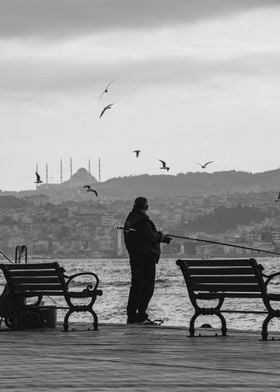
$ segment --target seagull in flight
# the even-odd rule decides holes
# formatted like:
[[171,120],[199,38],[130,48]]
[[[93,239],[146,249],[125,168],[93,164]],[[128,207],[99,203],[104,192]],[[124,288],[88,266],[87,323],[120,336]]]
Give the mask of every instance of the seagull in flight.
[[35,171],[36,179],[35,183],[38,184],[43,183],[43,182],[40,177],[40,175],[36,172]]
[[92,189],[90,185],[86,185],[84,186],[83,187],[83,188],[87,188],[87,190],[85,191],[90,192],[94,192],[97,198],[98,196],[98,194],[96,190]]
[[114,81],[115,80],[111,80],[108,84],[104,90],[101,94],[99,98],[99,102],[101,100],[102,96],[106,93],[108,93],[108,90],[110,86]]
[[201,166],[201,168],[205,169],[207,166],[208,165],[214,162],[212,161],[208,161],[210,162],[207,162],[203,164],[202,164],[198,162],[197,164]]
[[136,151],[132,151],[136,154],[136,158],[138,158],[140,154],[141,150],[134,150]]
[[106,110],[111,109],[111,107],[115,104],[111,103],[113,104],[109,104],[103,108],[102,112],[100,114],[99,118],[101,118],[105,112]]
[[166,162],[162,160],[158,160],[162,163],[162,167],[159,169],[161,169],[169,171],[170,168],[166,166]]
[[275,202],[280,202],[280,191],[276,200],[275,198]]

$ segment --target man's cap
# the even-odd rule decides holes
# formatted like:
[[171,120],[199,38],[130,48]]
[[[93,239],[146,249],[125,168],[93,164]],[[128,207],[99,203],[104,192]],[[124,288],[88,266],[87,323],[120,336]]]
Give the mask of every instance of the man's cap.
[[148,204],[148,200],[144,197],[137,197],[134,202],[134,203],[133,207],[138,210],[140,210],[145,209],[145,208]]

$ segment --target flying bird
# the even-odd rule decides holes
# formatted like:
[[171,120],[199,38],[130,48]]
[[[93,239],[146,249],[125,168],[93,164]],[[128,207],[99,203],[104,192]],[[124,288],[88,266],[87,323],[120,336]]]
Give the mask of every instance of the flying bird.
[[132,151],[136,154],[136,158],[138,158],[140,154],[141,150],[134,150],[136,151]]
[[108,93],[108,89],[113,82],[115,80],[111,80],[108,84],[104,90],[101,94],[99,98],[99,102],[101,100],[102,96],[106,93]]
[[87,190],[85,191],[90,192],[94,192],[97,198],[98,196],[98,194],[96,190],[92,189],[90,185],[86,185],[84,186],[83,187],[83,188],[87,188]]
[[161,169],[169,171],[170,168],[166,166],[166,162],[162,160],[158,160],[162,163],[162,167],[159,169]]
[[38,184],[43,183],[43,182],[40,177],[40,175],[36,172],[35,171],[36,179],[35,183]]
[[198,162],[197,164],[201,166],[201,168],[205,169],[207,166],[208,165],[214,162],[212,161],[208,161],[210,162],[207,162],[203,164],[202,164]]
[[111,103],[113,104],[109,104],[103,108],[102,112],[100,114],[99,118],[101,118],[105,112],[106,110],[111,109],[111,107],[115,104]]
[[280,193],[279,191],[278,198],[274,200],[276,201],[274,202],[280,202]]

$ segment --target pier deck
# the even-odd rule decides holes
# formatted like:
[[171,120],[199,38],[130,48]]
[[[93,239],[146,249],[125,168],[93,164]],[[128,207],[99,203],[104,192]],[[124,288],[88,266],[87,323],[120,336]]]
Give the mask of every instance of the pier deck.
[[187,338],[187,329],[181,328],[114,325],[100,325],[100,330],[96,332],[84,330],[85,326],[77,325],[74,332],[63,332],[60,326],[53,330],[15,331],[0,329],[1,365],[0,391],[7,391],[83,391],[112,391],[116,390],[127,391],[217,391],[221,390],[240,391],[280,391],[280,341],[263,342],[259,340],[261,334],[245,332],[230,332],[228,337],[213,337]]

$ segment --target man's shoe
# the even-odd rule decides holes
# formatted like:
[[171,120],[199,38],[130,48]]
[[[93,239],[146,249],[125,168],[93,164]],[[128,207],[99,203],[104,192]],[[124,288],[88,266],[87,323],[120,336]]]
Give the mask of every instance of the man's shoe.
[[137,323],[136,318],[128,317],[127,320],[127,324],[133,324]]
[[138,313],[136,316],[136,321],[139,323],[143,323],[144,321],[148,320],[148,315],[147,313],[141,314]]
[[164,321],[159,319],[155,320],[151,320],[147,318],[147,319],[141,322],[139,322],[137,323],[143,325],[147,325],[160,326],[163,322]]

